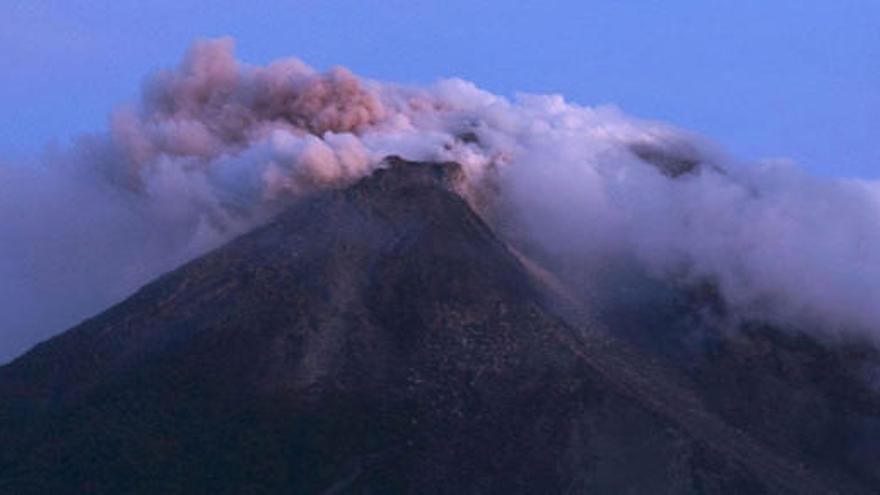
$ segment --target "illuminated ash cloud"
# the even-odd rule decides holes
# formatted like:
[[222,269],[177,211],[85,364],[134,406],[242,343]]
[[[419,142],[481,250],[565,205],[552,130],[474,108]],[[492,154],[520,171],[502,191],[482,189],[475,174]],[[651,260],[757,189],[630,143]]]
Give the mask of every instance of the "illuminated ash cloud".
[[[656,277],[713,281],[735,313],[860,335],[880,336],[880,185],[875,181],[816,178],[787,163],[740,164],[721,153],[706,140],[664,124],[631,118],[610,106],[584,107],[554,95],[518,95],[512,99],[489,93],[464,80],[444,80],[427,87],[412,87],[361,79],[340,67],[322,73],[293,58],[258,68],[235,60],[231,39],[195,42],[178,69],[156,73],[148,80],[140,103],[115,113],[108,133],[89,136],[68,150],[47,157],[39,168],[0,167],[0,220],[8,227],[0,252],[3,292],[16,294],[0,312],[0,328],[23,328],[19,343],[43,335],[105,306],[153,277],[261,223],[305,195],[330,187],[342,187],[374,171],[389,154],[420,161],[457,161],[466,175],[461,192],[492,222],[579,266],[597,266],[611,258],[630,259]],[[12,260],[35,245],[44,246],[30,256],[26,271]],[[73,305],[62,294],[94,293]],[[83,268],[58,272],[59,258]]]

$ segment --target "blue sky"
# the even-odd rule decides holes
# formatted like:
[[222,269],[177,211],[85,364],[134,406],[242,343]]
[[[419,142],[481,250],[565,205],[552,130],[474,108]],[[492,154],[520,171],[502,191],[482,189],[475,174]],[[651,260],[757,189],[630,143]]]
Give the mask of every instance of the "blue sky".
[[695,1],[417,1],[217,1],[155,0],[151,1],[7,0],[0,3],[0,98],[4,124],[0,139],[0,157],[24,157],[38,152],[48,141],[67,142],[79,133],[103,129],[114,106],[136,99],[143,77],[152,70],[175,65],[192,38],[228,35],[237,39],[239,58],[256,64],[293,54],[322,69],[338,63],[371,78],[421,84],[449,76],[466,78],[493,92],[510,95],[517,91],[562,93],[569,100],[588,105],[614,103],[635,116],[664,120],[707,136],[742,158],[791,157],[813,172],[828,175],[880,178],[880,27],[880,3],[875,0],[797,1],[783,0]]

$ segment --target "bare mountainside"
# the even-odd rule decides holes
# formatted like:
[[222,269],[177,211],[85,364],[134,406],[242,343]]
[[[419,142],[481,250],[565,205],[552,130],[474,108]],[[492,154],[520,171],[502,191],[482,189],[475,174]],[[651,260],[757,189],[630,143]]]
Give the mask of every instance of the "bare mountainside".
[[536,274],[538,269],[501,240],[455,191],[459,166],[387,160],[387,167],[345,189],[317,193],[258,229],[154,281],[122,303],[33,349],[0,371],[0,493],[871,493],[871,479],[850,475],[848,469],[766,440],[747,424],[731,425],[731,416],[681,379],[576,318]]

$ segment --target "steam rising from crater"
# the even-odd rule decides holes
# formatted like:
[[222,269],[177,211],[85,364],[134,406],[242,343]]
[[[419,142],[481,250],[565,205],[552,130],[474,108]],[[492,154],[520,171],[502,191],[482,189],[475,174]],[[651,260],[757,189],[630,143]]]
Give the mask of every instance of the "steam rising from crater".
[[84,137],[71,149],[48,154],[35,166],[0,165],[0,221],[4,229],[0,252],[0,327],[4,332],[1,359],[128,294],[140,284],[262,222],[296,198],[324,188],[342,186],[370,173],[392,153],[413,160],[457,161],[463,165],[471,198],[490,198],[486,213],[544,251],[589,266],[620,258],[631,259],[658,277],[715,280],[731,309],[744,314],[862,335],[880,336],[880,183],[866,181],[816,178],[787,163],[737,164],[701,139],[666,125],[630,118],[612,107],[583,107],[554,96],[519,95],[513,100],[490,94],[463,80],[446,80],[421,89],[360,79],[341,67],[321,74],[297,59],[282,60],[259,68],[235,60],[231,39],[196,42],[177,70],[160,72],[147,81],[140,104],[117,111],[107,133]]

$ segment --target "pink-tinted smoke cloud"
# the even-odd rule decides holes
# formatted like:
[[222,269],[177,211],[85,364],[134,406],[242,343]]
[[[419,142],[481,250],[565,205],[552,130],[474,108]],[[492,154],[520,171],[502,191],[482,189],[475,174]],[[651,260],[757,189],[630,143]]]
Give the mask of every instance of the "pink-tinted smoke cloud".
[[486,217],[514,212],[517,232],[548,252],[594,264],[610,257],[628,257],[656,276],[716,280],[727,303],[741,314],[819,328],[850,335],[880,337],[880,184],[869,181],[815,178],[787,163],[740,164],[724,156],[705,140],[663,124],[630,118],[612,107],[582,107],[557,96],[521,95],[512,100],[485,92],[463,80],[447,80],[422,88],[364,80],[339,67],[321,74],[297,59],[282,60],[260,68],[235,60],[231,39],[195,42],[178,69],[152,75],[138,104],[118,110],[107,132],[85,137],[69,149],[49,153],[32,164],[0,164],[0,359],[6,358],[122,298],[153,277],[264,221],[297,197],[324,188],[341,186],[369,174],[390,153],[417,160],[453,160],[462,163],[475,198],[488,177],[505,208]]

